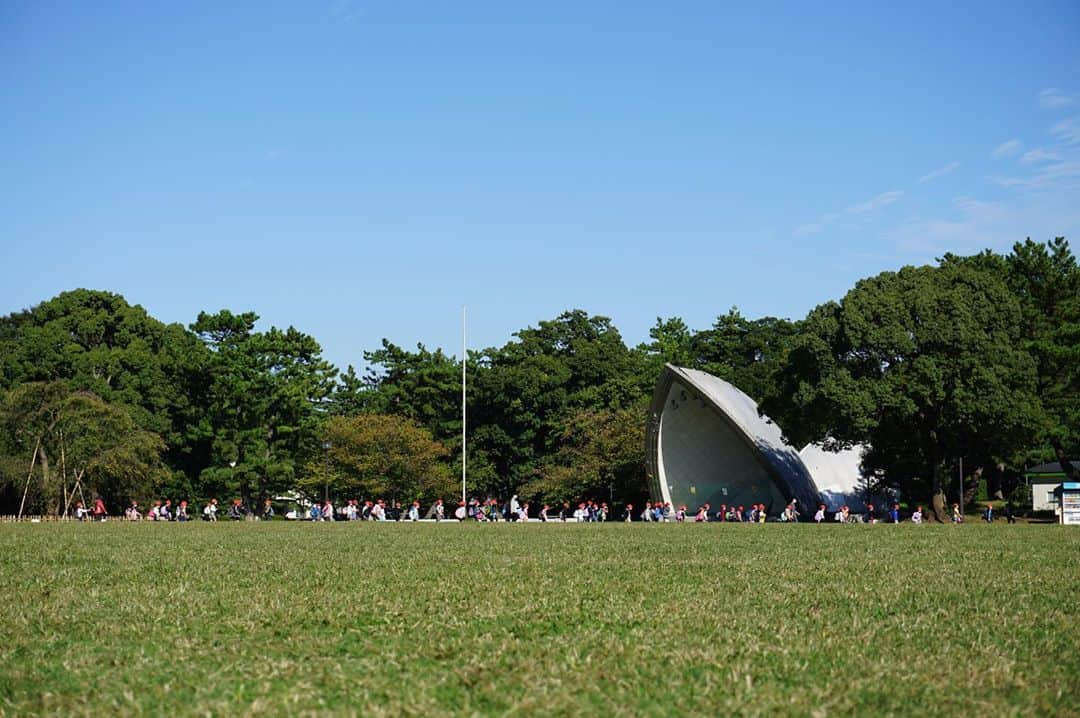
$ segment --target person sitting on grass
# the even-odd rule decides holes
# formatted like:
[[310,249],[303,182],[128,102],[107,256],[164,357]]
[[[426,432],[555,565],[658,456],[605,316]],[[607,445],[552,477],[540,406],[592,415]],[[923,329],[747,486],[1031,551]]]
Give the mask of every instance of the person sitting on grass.
[[894,524],[900,524],[900,512],[898,503],[894,502],[889,512],[890,522]]
[[208,504],[203,508],[203,517],[205,521],[217,522],[218,502],[216,498],[212,498]]
[[797,511],[795,502],[794,501],[786,506],[782,514],[781,521],[794,523],[798,521],[799,512]]
[[813,518],[815,522],[819,525],[824,521],[825,517],[825,505],[820,503],[818,509]]
[[261,519],[267,521],[272,520],[274,516],[274,512],[271,499],[267,498],[264,502],[263,510],[261,515]]
[[634,509],[633,504],[628,503],[624,510],[623,517],[623,521],[630,524],[633,520],[633,511]]
[[921,524],[923,520],[923,514],[921,506],[917,506],[916,511],[912,514],[911,519],[912,523],[917,524]]
[[983,514],[983,518],[988,524],[992,524],[994,519],[994,515],[993,508],[992,504],[987,503],[985,507]]
[[420,517],[420,505],[419,501],[413,501],[408,511],[407,515],[407,519],[414,522],[418,521]]
[[188,502],[182,499],[177,508],[175,519],[180,522],[186,522],[189,520],[188,511]]
[[246,512],[241,499],[234,499],[228,513],[230,520],[237,521],[242,520]]
[[866,518],[866,522],[872,524],[877,524],[877,514],[875,506],[871,503],[867,504]]
[[765,504],[762,503],[758,505],[759,509],[758,522],[760,524],[765,524],[767,521],[768,512]]
[[963,523],[963,517],[958,503],[954,503],[952,507],[952,520],[954,524],[958,524]]
[[75,516],[77,520],[81,522],[85,521],[88,517],[88,512],[84,506],[82,501],[77,501],[75,505]]

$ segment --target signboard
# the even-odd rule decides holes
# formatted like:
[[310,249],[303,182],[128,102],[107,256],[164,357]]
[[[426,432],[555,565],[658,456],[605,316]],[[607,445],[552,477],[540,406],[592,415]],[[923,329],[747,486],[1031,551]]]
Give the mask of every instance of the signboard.
[[1069,525],[1076,525],[1080,526],[1080,482],[1064,482],[1059,489],[1060,493],[1060,519],[1062,524]]

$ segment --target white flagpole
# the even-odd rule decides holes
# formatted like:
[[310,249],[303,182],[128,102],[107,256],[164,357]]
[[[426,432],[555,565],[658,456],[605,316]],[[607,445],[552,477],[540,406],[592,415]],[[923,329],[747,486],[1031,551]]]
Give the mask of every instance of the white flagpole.
[[466,306],[462,307],[462,346],[463,350],[462,357],[462,455],[462,503],[467,502],[466,491],[466,458],[467,454],[466,447],[466,368],[467,354],[466,331]]

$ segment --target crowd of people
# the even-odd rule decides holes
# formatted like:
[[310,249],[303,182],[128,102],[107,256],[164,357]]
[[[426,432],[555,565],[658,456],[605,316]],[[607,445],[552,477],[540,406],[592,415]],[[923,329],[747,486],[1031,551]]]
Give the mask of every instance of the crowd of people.
[[[515,494],[507,503],[494,498],[462,502],[450,513],[442,499],[437,499],[423,514],[419,500],[405,506],[399,501],[351,499],[335,507],[330,499],[314,503],[306,510],[290,510],[284,514],[284,519],[318,521],[386,521],[455,520],[461,522],[607,522],[611,517],[608,503],[590,500],[577,503],[545,504],[533,516],[529,502],[521,502]],[[721,522],[761,524],[771,520],[783,523],[797,523],[802,515],[798,509],[797,500],[793,499],[772,519],[765,503],[738,505],[721,504],[714,512],[709,502],[701,505],[691,514],[685,504],[674,508],[670,502],[647,502],[639,514],[632,504],[627,504],[620,515],[623,522]],[[833,521],[839,523],[902,523],[904,519],[898,503],[894,502],[881,518],[873,502],[867,502],[864,512],[854,513],[846,504],[834,512],[827,511],[825,504],[819,504],[812,520],[818,524]],[[145,513],[135,500],[124,510],[123,519],[131,521],[192,521],[188,501],[156,500]],[[219,514],[232,521],[273,519],[276,515],[272,500],[266,499],[259,511],[252,511],[237,497],[224,512],[214,497],[203,506],[200,514],[203,521],[218,522]],[[108,515],[103,499],[97,498],[89,509],[79,500],[74,507],[77,520],[105,520]],[[922,506],[917,506],[906,519],[919,525],[925,521]],[[1010,501],[1003,506],[1007,523],[1016,523],[1016,513]],[[959,504],[952,504],[952,522],[959,524],[965,520]],[[988,503],[982,513],[983,521],[993,523],[996,510]]]

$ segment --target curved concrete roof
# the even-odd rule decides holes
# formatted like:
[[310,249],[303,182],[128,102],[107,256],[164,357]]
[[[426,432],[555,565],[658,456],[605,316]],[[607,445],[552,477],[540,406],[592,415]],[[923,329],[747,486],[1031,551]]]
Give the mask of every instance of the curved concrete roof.
[[747,505],[764,502],[774,514],[789,500],[796,498],[804,515],[820,501],[819,493],[809,472],[795,449],[784,442],[780,428],[767,417],[760,414],[754,401],[730,383],[702,371],[678,367],[668,364],[658,381],[651,406],[646,436],[650,490],[653,500],[692,507],[708,502],[714,509],[721,504]]

